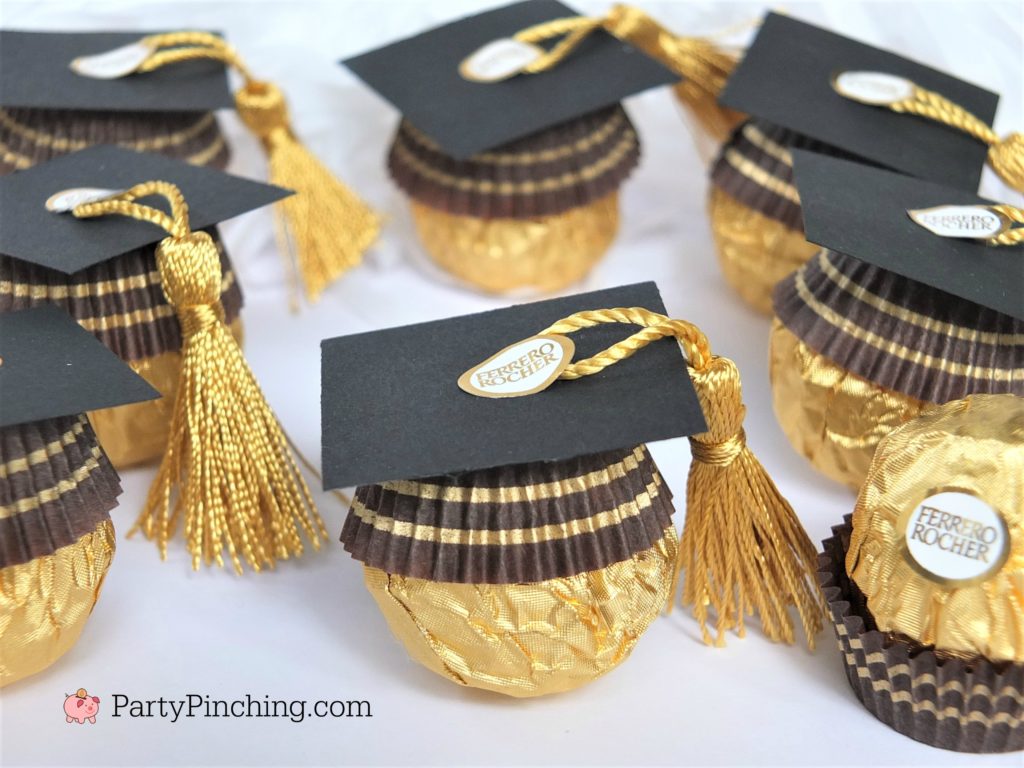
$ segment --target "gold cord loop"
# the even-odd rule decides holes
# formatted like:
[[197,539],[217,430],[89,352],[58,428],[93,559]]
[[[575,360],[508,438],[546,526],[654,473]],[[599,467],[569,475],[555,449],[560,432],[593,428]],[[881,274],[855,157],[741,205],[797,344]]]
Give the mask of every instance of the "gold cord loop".
[[[289,449],[289,443],[226,323],[220,300],[221,264],[215,244],[207,233],[190,231],[187,204],[176,186],[158,181],[141,184],[110,198],[76,207],[72,213],[80,219],[116,214],[155,224],[170,234],[157,246],[157,262],[164,294],[178,316],[182,334],[181,369],[174,400],[169,439],[159,470],[134,527],[156,541],[164,558],[168,542],[182,522],[194,569],[202,563],[223,565],[225,549],[236,571],[241,573],[243,560],[256,571],[304,551],[300,530],[316,549],[327,535],[309,490]],[[171,214],[135,201],[153,194],[162,195],[170,204]]]
[[[743,424],[745,413],[738,369],[730,359],[712,355],[706,336],[695,325],[640,308],[619,308],[580,312],[550,325],[541,334],[564,334],[605,323],[641,325],[641,330],[592,357],[568,365],[559,378],[569,380],[592,375],[635,354],[653,341],[667,337],[675,338],[683,350],[707,428],[705,432],[691,436],[692,461],[687,486],[687,514],[680,542],[677,572],[686,572],[680,601],[692,606],[706,642],[724,646],[725,633],[733,629],[744,635],[744,617],[756,611],[766,635],[773,640],[794,643],[795,635],[789,608],[795,608],[810,648],[824,621],[824,601],[816,585],[816,550],[787,501],[783,498],[747,445]],[[715,637],[708,629],[712,613],[715,617]]]
[[[1012,227],[986,241],[989,245],[1016,245],[1024,242],[1024,226]],[[1024,225],[1024,210],[1007,204],[991,205],[991,209],[1005,216],[1012,222],[1016,224]]]

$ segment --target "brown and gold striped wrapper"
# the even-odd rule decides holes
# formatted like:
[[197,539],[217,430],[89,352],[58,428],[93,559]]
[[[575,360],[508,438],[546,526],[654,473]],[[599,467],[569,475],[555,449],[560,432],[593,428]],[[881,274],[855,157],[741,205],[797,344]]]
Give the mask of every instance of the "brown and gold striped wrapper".
[[517,696],[532,696],[573,689],[610,670],[626,657],[638,638],[665,605],[674,572],[676,546],[671,496],[645,446],[561,461],[529,463],[456,475],[359,487],[341,536],[345,549],[366,566],[366,582],[394,632],[417,661],[457,683]]
[[776,318],[771,335],[770,370],[776,416],[795,448],[825,474],[856,489],[861,486],[879,441],[890,431],[930,406],[976,394],[1024,394],[1024,322],[850,257],[823,249],[814,259],[780,283],[773,294]]
[[617,105],[576,119],[462,161],[443,153],[436,143],[405,120],[400,125],[389,153],[388,168],[397,185],[410,197],[418,233],[431,257],[447,270],[475,286],[495,293],[524,287],[552,291],[581,279],[610,246],[618,227],[617,190],[639,161],[639,139],[623,107]]
[[[156,261],[156,244],[128,252],[71,275],[0,254],[0,312],[9,312],[45,303],[58,304],[165,396],[160,399],[92,413],[94,427],[115,466],[122,467],[152,461],[161,455],[166,443],[171,404],[177,381],[181,335],[178,319],[163,293]],[[230,261],[221,244],[215,228],[207,230],[219,247],[223,271],[221,298],[227,320],[240,336],[239,314],[242,303],[242,295]]]
[[988,753],[1024,750],[1024,664],[1007,662],[995,663],[982,658],[968,660],[944,655],[941,650],[917,644],[905,637],[877,630],[863,595],[846,573],[845,563],[852,533],[851,516],[846,516],[844,524],[833,528],[833,536],[823,542],[824,552],[819,555],[819,578],[828,604],[846,674],[855,695],[874,716],[898,732],[931,746],[963,752]]
[[6,685],[49,666],[75,643],[94,605],[114,551],[114,536],[109,514],[122,490],[117,473],[103,452],[85,414],[0,428],[0,647],[0,685]]
[[198,165],[225,168],[229,159],[229,149],[213,113],[175,112],[145,112],[131,113],[48,109],[0,108],[0,175],[27,168],[58,156],[99,144],[114,144],[131,150],[158,153]]
[[740,125],[722,146],[711,168],[708,210],[720,265],[729,284],[752,306],[766,314],[771,313],[771,291],[777,283],[812,257],[818,247],[805,241],[799,196],[793,178],[791,148],[804,149],[840,157],[848,156],[831,147],[765,121],[750,118]]

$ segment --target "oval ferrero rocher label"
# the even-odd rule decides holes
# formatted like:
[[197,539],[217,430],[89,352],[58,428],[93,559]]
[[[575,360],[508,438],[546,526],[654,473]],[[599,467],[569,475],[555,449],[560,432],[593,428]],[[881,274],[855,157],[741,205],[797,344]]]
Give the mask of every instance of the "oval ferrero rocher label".
[[907,556],[914,567],[926,577],[946,586],[960,586],[981,582],[995,574],[1005,562],[1009,553],[1009,532],[1005,521],[998,511],[978,496],[962,490],[945,490],[931,494],[912,509],[906,520],[904,535]]
[[576,346],[568,337],[557,334],[541,334],[521,341],[509,346],[462,374],[458,381],[460,388],[473,395],[492,398],[518,397],[538,393],[552,384],[571,362]]

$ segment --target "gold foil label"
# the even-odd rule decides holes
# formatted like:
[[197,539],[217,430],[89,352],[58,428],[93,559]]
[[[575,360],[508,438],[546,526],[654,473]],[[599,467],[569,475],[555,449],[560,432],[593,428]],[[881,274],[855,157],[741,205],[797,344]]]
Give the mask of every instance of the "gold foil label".
[[544,55],[545,51],[538,46],[511,38],[501,38],[486,44],[465,58],[459,66],[460,75],[465,79],[473,82],[490,83],[503,81],[521,73],[531,64]]
[[840,95],[858,102],[875,106],[889,106],[913,97],[915,85],[906,78],[886,73],[871,71],[851,71],[838,72],[832,79],[832,86]]
[[994,575],[1006,561],[1009,554],[1009,532],[1005,521],[998,511],[978,496],[966,491],[953,489],[934,492],[914,507],[906,517],[903,535],[906,555],[911,565],[925,577],[945,586],[964,586],[979,583]]
[[56,193],[48,198],[45,204],[47,211],[61,213],[69,212],[79,205],[96,202],[107,199],[122,193],[124,190],[85,187],[67,189]]
[[154,47],[140,40],[136,42],[94,55],[78,57],[70,63],[70,67],[76,74],[96,79],[117,79],[134,73],[154,51]]
[[940,237],[986,240],[998,235],[1009,229],[1012,223],[1005,215],[988,206],[978,205],[942,205],[924,209],[912,209],[907,211],[910,218],[920,226]]
[[460,388],[473,395],[491,398],[504,398],[526,396],[542,391],[552,384],[570,363],[575,351],[575,344],[567,337],[555,334],[534,336],[509,346],[462,374],[458,381]]

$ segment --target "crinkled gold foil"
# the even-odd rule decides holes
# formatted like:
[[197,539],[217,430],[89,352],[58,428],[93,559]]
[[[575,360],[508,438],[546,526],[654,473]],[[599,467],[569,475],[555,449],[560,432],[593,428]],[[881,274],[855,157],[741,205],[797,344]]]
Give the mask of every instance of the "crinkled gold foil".
[[[89,412],[89,417],[99,442],[113,465],[118,469],[154,462],[162,456],[167,444],[169,427],[180,368],[180,352],[174,351],[139,360],[127,361],[129,366],[163,395],[160,399]],[[235,337],[241,345],[243,333],[240,318],[236,318],[230,325]]]
[[73,544],[58,549],[53,554],[24,563],[0,569],[0,687],[12,683],[46,668],[72,647],[77,640],[95,604],[114,553],[115,539],[112,522],[107,520]]
[[895,428],[918,415],[929,404],[875,384],[845,369],[807,347],[778,318],[774,318],[771,330],[769,360],[773,402],[777,421],[795,449],[823,474],[857,491],[862,485],[879,441]]
[[747,303],[764,314],[772,314],[772,292],[776,284],[811,258],[820,250],[819,246],[807,242],[802,230],[794,230],[740,202],[719,188],[711,186],[708,205],[711,227],[722,272],[727,281]]
[[487,219],[449,214],[411,199],[412,214],[424,248],[439,265],[461,279],[483,290],[498,293],[524,288],[546,291],[558,290],[582,279],[602,257],[614,240],[619,224],[618,193],[613,193],[590,203],[559,214],[526,220],[506,218]]
[[596,571],[532,584],[463,584],[436,582],[390,574],[365,566],[365,583],[383,612],[390,627],[416,661],[456,683],[521,698],[573,690],[613,669],[627,657],[638,639],[667,603],[675,569],[677,534],[670,528],[656,545],[625,560]]
[[[887,437],[879,447],[853,513],[853,530],[846,562],[847,571],[865,595],[869,609],[880,631],[899,633],[945,654],[985,658],[991,661],[1024,661],[1024,399],[1009,395],[977,395],[936,407]],[[982,582],[965,586],[947,586],[923,575],[911,565],[903,546],[904,515],[940,488],[956,488],[976,495],[1002,514],[1009,531],[1009,556],[1001,568]]]

